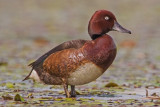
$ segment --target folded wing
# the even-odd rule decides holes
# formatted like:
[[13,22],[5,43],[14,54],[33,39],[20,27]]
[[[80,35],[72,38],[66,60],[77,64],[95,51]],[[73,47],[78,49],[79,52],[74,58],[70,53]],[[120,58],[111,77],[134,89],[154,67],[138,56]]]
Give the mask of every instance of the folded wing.
[[43,64],[46,59],[47,58],[52,54],[57,52],[62,51],[66,49],[72,49],[70,48],[77,49],[78,49],[82,47],[87,41],[88,40],[74,40],[66,42],[65,42],[57,46],[48,52],[43,55],[35,61],[32,63],[28,65],[32,67],[31,73],[30,71],[29,75],[23,80],[27,80],[31,74],[33,70],[37,71],[38,75],[39,74],[43,72]]

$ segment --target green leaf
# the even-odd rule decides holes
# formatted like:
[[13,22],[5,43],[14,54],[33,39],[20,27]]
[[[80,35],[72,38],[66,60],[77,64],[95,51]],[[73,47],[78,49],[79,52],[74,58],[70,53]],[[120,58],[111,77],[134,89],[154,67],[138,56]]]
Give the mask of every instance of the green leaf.
[[107,84],[106,83],[105,87],[118,87],[118,84],[111,82]]
[[16,94],[14,98],[14,101],[20,101],[24,102],[26,100],[22,99],[24,98],[22,97],[18,94]]
[[14,88],[14,84],[9,82],[10,83],[6,83],[6,87],[9,88]]

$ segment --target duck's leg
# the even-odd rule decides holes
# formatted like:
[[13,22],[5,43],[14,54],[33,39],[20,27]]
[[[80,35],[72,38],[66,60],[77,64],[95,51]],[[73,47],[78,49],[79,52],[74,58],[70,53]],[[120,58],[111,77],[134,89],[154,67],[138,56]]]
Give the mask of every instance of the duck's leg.
[[70,94],[68,90],[68,86],[65,81],[65,79],[62,79],[63,83],[64,90],[66,95],[66,98],[69,98],[70,96]]
[[69,98],[70,96],[68,89],[68,85],[64,84],[63,85],[66,96],[66,98]]
[[71,97],[76,97],[75,85],[71,85],[71,93],[70,91]]

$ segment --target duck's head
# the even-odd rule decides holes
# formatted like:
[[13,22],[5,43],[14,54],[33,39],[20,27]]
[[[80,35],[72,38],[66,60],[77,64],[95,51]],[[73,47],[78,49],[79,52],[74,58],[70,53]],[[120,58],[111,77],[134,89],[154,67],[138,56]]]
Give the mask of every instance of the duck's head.
[[127,33],[131,34],[131,31],[128,30],[124,28],[117,22],[116,18],[112,12],[105,10],[99,10],[97,11],[96,11],[92,17],[89,22],[88,30],[89,34],[90,35],[92,39],[94,39],[98,38],[98,37],[103,35],[109,32],[110,31],[118,31],[123,33]]

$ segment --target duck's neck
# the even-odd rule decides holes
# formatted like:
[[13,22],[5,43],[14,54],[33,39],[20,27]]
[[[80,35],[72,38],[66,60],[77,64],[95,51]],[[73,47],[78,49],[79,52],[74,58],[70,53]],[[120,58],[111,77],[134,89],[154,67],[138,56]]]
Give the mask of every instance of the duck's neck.
[[101,34],[95,34],[91,35],[92,40],[94,40],[102,36]]
[[84,49],[85,49],[85,52],[87,56],[87,58],[96,64],[100,66],[105,70],[110,65],[114,59],[116,54],[116,46],[111,36],[110,36],[106,34],[104,35],[103,35],[99,37],[94,40],[91,40],[93,41],[87,43]]
[[114,42],[111,36],[110,36],[106,34],[102,35],[101,36],[96,38],[97,39],[92,40],[94,41],[93,46],[94,44],[93,49],[95,49],[96,48],[100,50],[105,52],[106,51],[116,47]]

